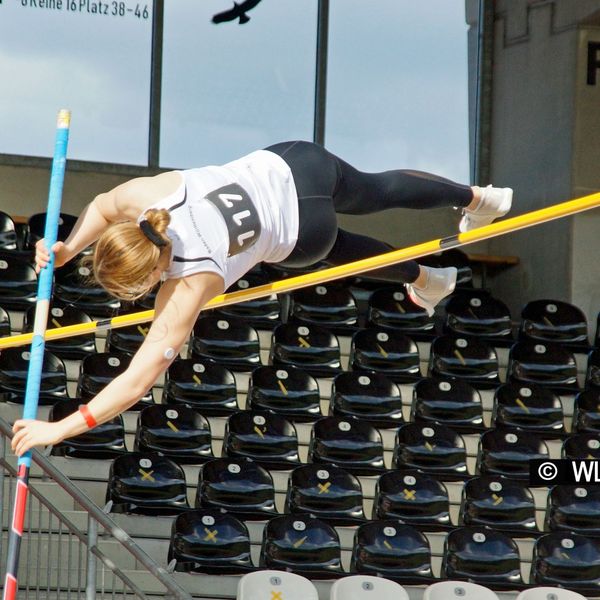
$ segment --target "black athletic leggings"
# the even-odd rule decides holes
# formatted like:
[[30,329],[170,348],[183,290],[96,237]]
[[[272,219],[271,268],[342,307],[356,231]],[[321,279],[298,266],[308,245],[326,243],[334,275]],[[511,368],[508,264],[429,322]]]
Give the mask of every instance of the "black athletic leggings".
[[[378,173],[365,173],[358,170],[318,145],[304,141],[290,141],[276,144],[265,149],[280,155],[290,167],[298,194],[299,206],[299,231],[298,240],[291,255],[280,264],[293,268],[305,267],[320,261],[333,265],[339,265],[384,253],[394,249],[389,245],[376,239],[342,230],[338,227],[336,213],[357,215],[372,213],[393,208],[427,209],[441,207],[467,206],[473,199],[471,188],[431,174],[417,171],[395,170]],[[399,264],[372,271],[373,275],[389,281],[408,283],[415,281],[419,274],[419,265],[413,261],[407,261]]]

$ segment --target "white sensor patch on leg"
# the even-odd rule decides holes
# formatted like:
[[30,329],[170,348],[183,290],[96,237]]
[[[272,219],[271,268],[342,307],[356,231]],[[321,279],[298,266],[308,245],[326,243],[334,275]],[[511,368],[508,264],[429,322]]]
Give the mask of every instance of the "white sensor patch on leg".
[[168,347],[164,352],[164,357],[169,360],[173,358],[175,355],[175,351],[172,347]]

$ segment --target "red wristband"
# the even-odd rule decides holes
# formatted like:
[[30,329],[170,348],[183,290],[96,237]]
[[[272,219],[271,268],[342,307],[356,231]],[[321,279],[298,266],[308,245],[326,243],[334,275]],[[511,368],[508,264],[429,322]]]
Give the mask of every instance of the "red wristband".
[[98,425],[97,421],[95,419],[92,415],[87,405],[79,405],[79,411],[83,416],[89,428],[92,429]]

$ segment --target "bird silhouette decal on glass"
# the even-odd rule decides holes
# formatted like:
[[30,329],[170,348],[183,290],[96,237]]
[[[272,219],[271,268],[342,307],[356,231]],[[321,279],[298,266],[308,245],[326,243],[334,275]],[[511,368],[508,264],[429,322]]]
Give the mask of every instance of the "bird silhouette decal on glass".
[[240,3],[234,2],[234,7],[230,10],[225,11],[217,14],[212,18],[212,22],[215,24],[231,21],[239,19],[239,25],[246,23],[250,20],[246,13],[258,5],[262,0],[246,0]]

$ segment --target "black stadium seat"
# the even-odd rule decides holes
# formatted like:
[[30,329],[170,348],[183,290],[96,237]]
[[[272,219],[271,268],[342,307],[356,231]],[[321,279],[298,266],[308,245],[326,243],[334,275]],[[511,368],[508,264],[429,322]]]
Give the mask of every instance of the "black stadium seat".
[[387,330],[380,328],[368,328],[357,332],[352,339],[349,361],[350,368],[354,371],[363,372],[375,371],[385,375],[393,381],[398,383],[413,382],[421,377],[419,350],[414,340],[399,332]]
[[189,345],[188,357],[198,361],[211,359],[234,371],[249,371],[261,364],[259,338],[256,329],[246,323],[242,319],[222,318],[215,316],[202,316],[195,322],[192,339]]
[[600,488],[596,485],[557,485],[549,490],[545,520],[547,530],[568,532],[596,536],[600,535]]
[[249,458],[218,458],[204,464],[200,470],[195,502],[196,508],[212,509],[232,513],[245,520],[251,520],[256,519],[263,520],[277,515],[275,504],[275,494],[272,477],[268,471]]
[[117,314],[121,305],[120,301],[111,295],[92,279],[89,268],[80,265],[76,259],[55,270],[55,276],[54,299],[65,304],[71,304],[87,313],[96,317],[111,317]]
[[175,359],[167,369],[162,398],[162,403],[178,406],[184,405],[194,408],[204,415],[217,416],[226,416],[238,410],[237,391],[235,377],[230,370],[210,360]]
[[12,218],[6,213],[0,210],[0,250],[14,251],[18,249],[17,242],[17,236],[15,224]]
[[289,366],[295,366],[303,369],[315,377],[332,377],[341,371],[341,358],[339,344],[337,337],[326,329],[315,325],[300,325],[293,323],[285,323],[275,328],[272,338],[269,360],[270,364],[279,368],[285,368]]
[[480,438],[477,462],[478,473],[485,475],[503,475],[509,478],[524,480],[529,479],[529,460],[549,458],[548,446],[537,434],[516,429],[496,429],[485,432]]
[[[3,395],[4,400],[17,403],[23,403],[25,394],[29,367],[30,351],[19,347],[3,349],[0,355],[0,391]],[[45,349],[43,358],[38,405],[54,405],[58,400],[68,399],[67,386],[67,380],[65,366],[62,360]]]
[[418,423],[435,422],[448,426],[459,431],[478,432],[484,427],[482,402],[480,393],[466,381],[449,377],[437,378],[425,378],[416,383],[413,389],[413,399],[411,411],[411,420]]
[[466,381],[477,388],[490,388],[499,385],[499,369],[497,353],[494,348],[484,341],[478,338],[448,335],[443,335],[433,340],[430,351],[429,374],[440,378],[455,377]]
[[321,417],[319,386],[317,380],[304,370],[291,366],[284,367],[262,366],[253,370],[248,385],[247,408],[251,410],[270,410],[292,421],[312,421]]
[[0,259],[0,303],[5,309],[10,310],[25,311],[35,303],[37,295],[37,276],[33,266],[28,262],[20,258],[4,255]]
[[528,302],[524,307],[521,313],[521,321],[519,335],[521,339],[527,339],[537,343],[566,345],[574,351],[586,352],[589,348],[587,320],[583,312],[576,306],[567,302],[550,299],[541,299]]
[[142,323],[140,324],[110,329],[107,334],[105,349],[110,352],[118,352],[131,355],[135,354],[145,340],[150,328],[151,323]]
[[260,560],[261,568],[290,571],[312,579],[329,579],[343,574],[341,562],[341,552],[339,538],[334,528],[320,520],[308,515],[286,515],[271,519],[264,528]]
[[600,433],[592,432],[590,433],[584,433],[572,434],[564,440],[562,447],[562,457],[569,459],[600,459]]
[[574,401],[573,420],[572,430],[579,433],[592,432],[600,432],[600,387],[591,387],[582,391],[577,394]]
[[107,503],[112,501],[111,512],[120,513],[129,513],[151,515],[172,515],[177,514],[189,508],[184,470],[176,463],[169,459],[156,453],[141,453],[133,452],[116,458],[111,465],[108,480],[106,496]]
[[157,452],[181,464],[198,464],[213,458],[210,426],[206,418],[193,409],[183,406],[176,407],[160,404],[145,407],[138,415],[134,450],[140,452]]
[[340,417],[330,416],[318,420],[313,426],[308,450],[309,460],[316,464],[329,464],[340,467],[358,475],[379,473],[384,467],[383,445],[380,433],[370,425],[362,420],[352,417]]
[[[88,334],[78,335],[60,339],[46,341],[45,345],[46,349],[63,359],[78,360],[96,352],[96,346],[94,332]],[[49,311],[47,319],[47,329],[56,328],[92,322],[91,317],[81,310],[73,306],[52,302]],[[31,306],[27,311],[24,319],[23,332],[32,332],[34,327],[35,313],[35,306]]]
[[[116,377],[126,370],[131,360],[130,355],[124,353],[114,352],[104,352],[87,356],[81,361],[77,387],[77,395],[86,401],[94,397]],[[153,393],[152,389],[128,410],[140,410],[146,406],[154,404]]]
[[[271,329],[281,322],[281,309],[280,302],[276,294],[271,294],[270,296],[242,302],[215,309],[215,314],[225,319],[241,319],[249,325],[258,329]],[[243,291],[270,283],[270,280],[259,272],[253,271],[246,274],[240,279],[228,288],[227,293],[239,292]]]
[[452,525],[450,517],[450,506],[448,492],[445,486],[438,478],[416,470],[410,471],[393,470],[381,475],[377,482],[373,504],[373,519],[398,519],[403,522],[416,526],[422,531],[448,528]]
[[494,404],[492,422],[496,427],[515,427],[540,433],[545,437],[550,437],[564,433],[563,409],[560,397],[550,389],[536,384],[520,384],[513,381],[502,385],[497,388],[494,395]]
[[534,498],[531,491],[520,481],[501,476],[480,476],[467,481],[463,489],[460,512],[460,520],[462,525],[471,526],[486,526],[509,533],[523,536],[538,533]]
[[468,580],[478,584],[515,589],[513,586],[522,584],[521,568],[519,550],[516,543],[504,533],[485,527],[461,527],[450,532],[447,537],[444,546],[442,566],[442,576],[451,579]]
[[356,417],[376,427],[383,428],[396,427],[403,423],[401,388],[387,377],[379,373],[342,372],[335,377],[332,386],[330,405],[330,414],[343,417]]
[[424,584],[433,577],[431,566],[431,553],[428,540],[422,532],[410,525],[405,524],[398,520],[390,520],[374,521],[361,525],[355,533],[351,559],[350,572],[375,576],[402,582],[419,583]]
[[[28,220],[28,226],[27,245],[30,249],[34,249],[37,242],[44,237],[45,226],[47,214],[44,212],[31,215]],[[77,220],[76,216],[66,213],[60,212],[58,222],[57,240],[63,241],[67,238],[74,226]]]
[[574,591],[580,589],[593,589],[595,597],[600,586],[600,539],[580,535],[569,532],[553,532],[539,538],[534,545],[530,580],[533,584],[548,586],[561,586]]
[[297,434],[294,425],[284,418],[268,411],[241,411],[231,415],[228,419],[225,429],[223,441],[223,456],[234,458],[240,458],[247,457],[270,469],[289,469],[299,465],[298,444]]
[[175,561],[174,566],[175,571],[215,574],[243,574],[254,570],[250,552],[250,542],[248,530],[245,524],[232,515],[213,510],[200,509],[183,512],[173,522],[168,557],[169,564]]
[[[74,437],[68,438],[53,446],[52,454],[56,456],[64,456],[76,458],[110,459],[128,452],[125,443],[125,432],[123,418],[120,414],[111,419],[97,426],[92,429]],[[57,422],[77,411],[81,403],[81,399],[69,399],[56,402],[51,409],[49,415],[49,422]]]
[[452,429],[436,423],[419,424],[415,423],[407,423],[399,428],[397,433],[393,458],[393,467],[399,469],[419,469],[431,474],[441,475],[447,477],[463,477],[468,475],[466,460],[466,450],[463,438]]
[[430,339],[435,336],[435,321],[427,315],[426,310],[413,303],[408,296],[404,288],[392,287],[387,287],[374,291],[369,298],[367,313],[367,325],[370,327],[390,329],[396,330],[416,340]]
[[512,329],[511,315],[507,306],[500,300],[495,298],[488,294],[471,292],[472,293],[458,293],[452,296],[445,307],[446,315],[444,326],[444,332],[459,337],[470,336],[477,337],[495,346],[507,346],[512,344],[514,340]]
[[316,325],[325,328],[335,334],[350,335],[358,326],[358,310],[355,299],[347,288],[334,284],[319,285],[296,290],[291,295],[290,321],[300,324],[311,326]]
[[513,345],[510,351],[507,372],[507,380],[517,382],[521,384],[537,384],[546,386],[559,392],[574,393],[578,392],[577,371],[577,365],[573,353],[568,349],[559,345],[530,341],[521,341]]
[[11,322],[9,313],[0,305],[0,337],[7,337],[11,335]]
[[355,525],[365,520],[362,491],[361,484],[357,477],[338,467],[331,465],[303,465],[294,469],[290,475],[287,488],[285,512],[293,514],[303,513],[310,514],[331,524],[338,525]]

